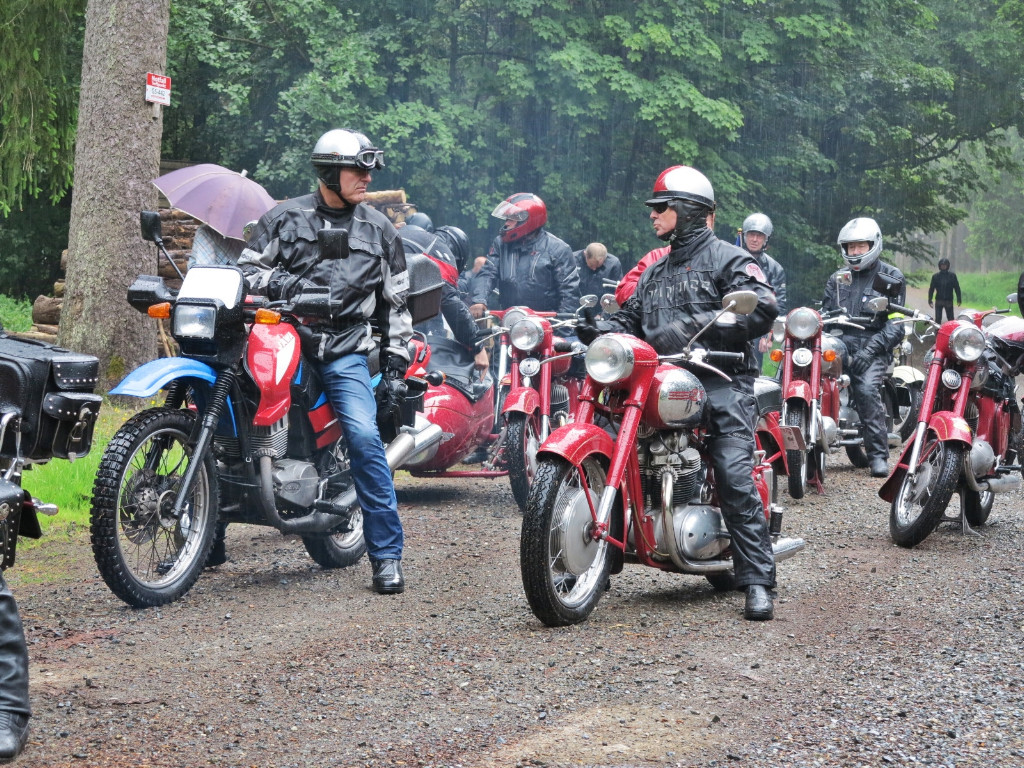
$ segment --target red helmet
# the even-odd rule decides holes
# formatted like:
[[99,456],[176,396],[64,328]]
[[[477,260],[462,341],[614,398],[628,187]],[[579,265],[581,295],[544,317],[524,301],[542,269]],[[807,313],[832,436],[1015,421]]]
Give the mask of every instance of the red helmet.
[[711,183],[703,173],[689,166],[676,165],[666,169],[659,175],[654,184],[652,198],[644,202],[648,206],[653,206],[675,199],[691,202],[705,207],[714,211],[715,205],[714,192]]
[[506,199],[495,208],[491,215],[505,221],[500,233],[503,242],[514,242],[538,230],[546,224],[547,214],[545,203],[533,193],[517,193]]

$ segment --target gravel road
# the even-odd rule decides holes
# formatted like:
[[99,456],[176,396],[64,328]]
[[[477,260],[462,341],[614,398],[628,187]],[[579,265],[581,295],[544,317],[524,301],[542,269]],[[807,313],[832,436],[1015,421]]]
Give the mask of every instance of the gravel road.
[[506,480],[415,480],[400,472],[397,483],[407,538],[405,594],[383,598],[370,591],[368,564],[329,573],[312,564],[299,541],[262,528],[232,525],[228,535],[230,563],[206,573],[185,599],[160,609],[132,610],[111,595],[96,573],[85,531],[53,537],[22,551],[8,575],[26,625],[31,660],[32,732],[20,766],[483,766],[879,766],[883,765],[1024,766],[1024,619],[1020,610],[1024,593],[1024,519],[1019,492],[999,498],[982,535],[966,535],[946,524],[914,551],[898,549],[888,541],[887,505],[874,495],[879,483],[838,454],[829,458],[826,495],[786,502],[785,529],[808,540],[807,550],[781,565],[775,622],[743,622],[741,595],[716,593],[705,580],[627,565],[586,624],[547,630],[530,613],[519,581],[519,521]]

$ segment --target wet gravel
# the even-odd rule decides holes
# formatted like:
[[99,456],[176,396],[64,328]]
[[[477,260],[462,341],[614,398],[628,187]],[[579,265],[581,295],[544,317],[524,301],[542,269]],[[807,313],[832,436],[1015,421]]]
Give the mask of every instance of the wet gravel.
[[807,550],[781,565],[775,622],[743,622],[741,595],[715,593],[705,580],[627,565],[586,624],[547,630],[530,614],[518,576],[519,519],[506,480],[415,480],[399,473],[400,504],[407,534],[406,575],[410,586],[402,596],[380,597],[369,591],[369,565],[327,573],[311,562],[299,540],[247,525],[229,529],[229,564],[205,574],[185,599],[160,609],[131,610],[111,595],[96,573],[85,532],[51,537],[22,552],[8,576],[26,623],[31,655],[32,732],[20,766],[321,766],[1017,766],[1024,765],[1024,586],[1024,523],[1020,492],[998,498],[989,524],[975,537],[945,525],[915,550],[902,550],[888,542],[887,505],[874,494],[879,483],[838,455],[829,458],[827,494],[787,503],[785,528],[809,541]]

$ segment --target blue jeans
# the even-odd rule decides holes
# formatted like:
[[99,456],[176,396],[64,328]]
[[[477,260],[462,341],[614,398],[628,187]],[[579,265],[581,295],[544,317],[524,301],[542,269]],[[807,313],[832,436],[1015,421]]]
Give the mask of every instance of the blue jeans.
[[370,560],[401,559],[404,539],[402,526],[398,512],[394,485],[376,422],[377,409],[365,354],[353,353],[321,366],[321,375],[326,394],[338,417],[345,436],[357,497],[363,516],[363,534]]

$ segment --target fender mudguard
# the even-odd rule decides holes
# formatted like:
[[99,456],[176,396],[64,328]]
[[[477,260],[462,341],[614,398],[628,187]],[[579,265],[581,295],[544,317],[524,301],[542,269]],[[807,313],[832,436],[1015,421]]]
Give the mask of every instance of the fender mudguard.
[[784,400],[787,402],[794,399],[800,399],[809,405],[812,399],[810,389],[810,383],[802,380],[793,380],[784,394]]
[[560,456],[577,467],[586,456],[597,453],[610,460],[615,449],[614,441],[603,428],[593,424],[577,424],[571,423],[554,430],[538,451],[538,458],[548,455]]
[[185,357],[158,358],[141,366],[129,374],[111,390],[108,394],[141,397],[147,397],[153,395],[171,381],[181,378],[189,378],[198,379],[211,385],[216,381],[217,375],[215,370],[207,364]]
[[[953,441],[963,443],[966,447],[970,448],[972,441],[971,429],[965,420],[947,411],[939,411],[930,417],[927,430],[935,432],[937,439],[941,442]],[[892,473],[878,491],[879,498],[891,503],[895,497],[898,490],[902,484],[908,468],[907,461],[916,439],[916,432],[904,444],[900,456]]]
[[923,384],[925,377],[924,373],[911,366],[905,365],[898,365],[893,370],[892,377],[907,385],[916,384]]
[[531,414],[540,409],[540,397],[538,392],[532,388],[520,387],[509,392],[506,397],[504,402],[503,413],[519,412]]

